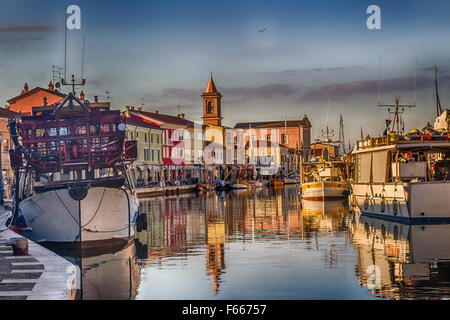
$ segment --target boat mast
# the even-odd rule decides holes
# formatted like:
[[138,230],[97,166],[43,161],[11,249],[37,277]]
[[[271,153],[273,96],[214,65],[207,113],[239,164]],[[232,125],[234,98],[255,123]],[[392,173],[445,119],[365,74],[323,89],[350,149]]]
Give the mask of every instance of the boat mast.
[[436,103],[436,107],[437,117],[441,116],[442,110],[441,104],[438,91],[438,85],[437,76],[438,72],[436,64],[434,67],[435,79],[435,85]]
[[[380,56],[379,77],[378,100],[378,107],[387,107],[389,115],[394,114],[394,119],[392,125],[392,132],[399,134],[401,134],[404,129],[404,125],[401,131],[400,128],[400,116],[405,112],[405,108],[409,108],[416,107],[416,78],[417,60],[415,64],[414,81],[414,87],[413,94],[414,104],[403,104],[405,105],[400,104],[400,96],[396,96],[394,99],[394,104],[382,104],[381,101],[381,58]],[[391,111],[391,108],[394,108],[394,111]],[[397,124],[397,130],[394,129]],[[403,120],[402,121],[404,124]]]

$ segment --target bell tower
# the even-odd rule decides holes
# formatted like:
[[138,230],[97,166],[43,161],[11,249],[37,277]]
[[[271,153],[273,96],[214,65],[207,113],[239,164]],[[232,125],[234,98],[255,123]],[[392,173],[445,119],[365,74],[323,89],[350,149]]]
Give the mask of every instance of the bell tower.
[[208,125],[221,126],[222,117],[221,114],[221,103],[222,93],[218,92],[213,80],[212,72],[210,78],[206,91],[202,94],[203,102],[203,124]]

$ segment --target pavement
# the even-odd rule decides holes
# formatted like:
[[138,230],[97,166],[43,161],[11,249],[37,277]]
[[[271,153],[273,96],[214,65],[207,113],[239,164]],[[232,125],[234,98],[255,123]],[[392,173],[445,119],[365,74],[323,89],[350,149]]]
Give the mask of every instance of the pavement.
[[12,247],[6,245],[7,240],[11,238],[23,238],[23,237],[5,227],[5,222],[10,213],[0,206],[0,300],[74,300],[76,296],[77,270],[73,264],[49,250],[32,241],[28,240],[29,252],[29,256],[13,256],[13,252]]

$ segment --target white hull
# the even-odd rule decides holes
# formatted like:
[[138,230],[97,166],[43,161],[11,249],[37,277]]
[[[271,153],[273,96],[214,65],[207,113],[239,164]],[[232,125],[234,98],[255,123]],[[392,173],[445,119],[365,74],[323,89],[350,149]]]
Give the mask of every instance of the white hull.
[[317,200],[319,201],[337,199],[344,199],[348,197],[349,192],[350,188],[346,182],[324,181],[319,182],[311,182],[302,184],[302,193],[301,195],[303,199],[308,200]]
[[354,211],[370,216],[384,218],[396,221],[413,222],[411,221],[424,222],[437,222],[450,221],[450,182],[445,182],[417,182],[393,184],[363,184],[356,183],[352,184],[352,196],[350,196],[350,203]]
[[79,219],[81,215],[81,241],[83,246],[95,245],[102,243],[107,243],[130,238],[134,236],[134,223],[138,210],[138,200],[126,190],[117,188],[93,187],[88,190],[86,198],[80,201],[73,200],[67,189],[63,189],[38,193],[22,201],[19,205],[20,210],[28,226],[33,230],[22,234],[35,242],[45,242],[75,244],[80,243],[80,230]]
[[252,188],[248,185],[240,184],[235,184],[231,185],[231,188],[234,189],[248,189]]

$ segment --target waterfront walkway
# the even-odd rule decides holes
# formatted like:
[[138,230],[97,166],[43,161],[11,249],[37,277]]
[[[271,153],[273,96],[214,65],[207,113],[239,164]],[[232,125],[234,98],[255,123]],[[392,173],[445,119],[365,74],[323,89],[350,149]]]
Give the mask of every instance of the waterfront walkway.
[[0,300],[73,300],[76,296],[75,286],[77,277],[74,265],[51,251],[29,240],[28,239],[29,252],[29,256],[13,256],[13,251],[11,246],[6,246],[7,240],[13,238],[23,238],[12,230],[6,230],[4,223],[7,218],[8,214],[1,206],[0,213]]
[[193,192],[195,189],[196,185],[183,185],[179,186],[173,186],[159,187],[141,188],[137,188],[136,191],[136,196],[139,198],[145,198],[157,196],[162,196],[177,195],[179,194]]

